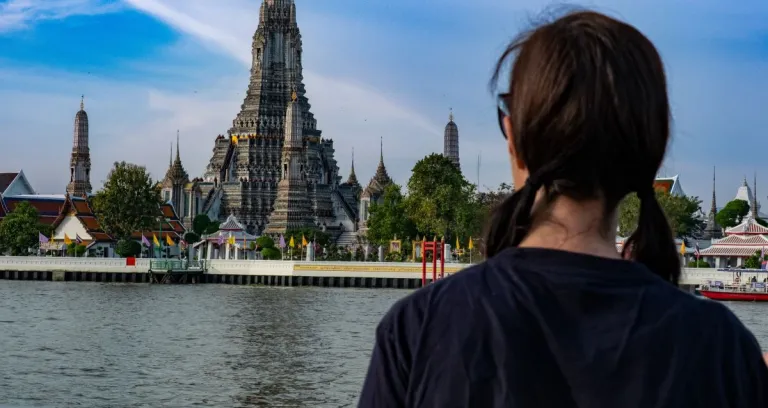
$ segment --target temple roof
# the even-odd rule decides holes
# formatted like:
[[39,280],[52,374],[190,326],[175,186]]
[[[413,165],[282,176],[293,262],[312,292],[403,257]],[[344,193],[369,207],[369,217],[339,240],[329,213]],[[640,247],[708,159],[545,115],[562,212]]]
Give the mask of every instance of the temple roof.
[[657,177],[654,182],[654,189],[665,191],[671,195],[678,196],[686,196],[680,184],[679,175],[677,175],[670,177]]
[[[38,211],[38,217],[40,222],[47,225],[51,225],[56,221],[65,202],[66,196],[37,196],[32,195],[28,196],[14,196],[1,198],[8,213],[13,212],[18,205],[23,202],[27,202]],[[80,197],[76,197],[72,199],[85,200]]]
[[725,232],[726,235],[751,235],[768,234],[768,228],[761,225],[752,217],[750,212],[741,223],[735,226],[726,229]]
[[231,236],[234,237],[237,243],[241,243],[243,240],[252,241],[259,237],[248,233],[243,226],[234,215],[229,215],[225,221],[219,225],[219,231],[209,234],[207,234],[202,237],[202,241],[216,241],[223,240],[226,244],[226,240]]
[[[54,230],[60,225],[67,216],[74,216],[82,225],[89,235],[93,238],[90,242],[110,242],[115,240],[111,236],[103,231],[88,201],[79,197],[66,195],[58,215],[52,224]],[[73,239],[76,237],[69,237]]]
[[388,174],[384,163],[383,156],[383,138],[382,140],[380,158],[375,175],[370,181],[363,193],[363,195],[368,196],[373,196],[381,194],[386,186],[392,183],[392,181]]
[[359,182],[358,181],[355,173],[354,160],[354,150],[353,148],[352,155],[352,161],[350,174],[346,183],[347,184],[354,186],[359,186]]
[[[177,130],[177,134],[176,155],[175,160],[169,160],[169,167],[164,178],[164,182],[170,182],[173,184],[182,183],[185,185],[189,182],[189,178],[187,173],[184,168],[180,158],[179,145],[179,135]],[[173,146],[171,146],[171,157],[173,154]]]
[[15,179],[18,175],[19,173],[17,172],[15,173],[0,173],[0,194],[4,193],[5,191]]

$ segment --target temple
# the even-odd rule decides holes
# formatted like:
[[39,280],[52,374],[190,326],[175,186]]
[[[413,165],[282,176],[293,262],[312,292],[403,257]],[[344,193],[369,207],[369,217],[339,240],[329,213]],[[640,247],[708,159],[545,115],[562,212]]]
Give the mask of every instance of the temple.
[[454,120],[452,109],[449,115],[449,121],[445,127],[444,136],[444,156],[448,158],[460,169],[459,146],[459,135],[458,128]]
[[716,216],[718,211],[716,201],[716,173],[713,167],[713,175],[712,196],[710,210],[706,217],[706,224],[701,239],[717,239],[722,238],[723,234],[722,227],[716,222]]
[[303,150],[301,112],[295,91],[292,100],[286,112],[282,161],[282,169],[281,178],[277,187],[277,195],[274,205],[274,210],[270,216],[269,222],[265,232],[269,234],[284,234],[290,230],[300,229],[313,226],[312,211],[308,193],[303,161]]
[[375,174],[361,195],[359,212],[360,216],[359,225],[360,234],[364,236],[367,229],[367,222],[370,216],[369,210],[371,203],[375,202],[379,204],[382,202],[384,192],[387,186],[393,183],[387,172],[384,162],[383,153],[383,138],[381,142],[380,160]]
[[90,180],[90,174],[91,166],[89,144],[89,126],[87,113],[84,109],[84,96],[81,97],[80,110],[76,113],[74,125],[74,133],[70,164],[70,181],[66,188],[66,192],[70,195],[80,196],[84,197],[92,191]]
[[[358,201],[351,192],[352,186],[341,183],[332,140],[323,139],[307,98],[302,73],[302,39],[296,20],[296,7],[293,0],[264,0],[261,5],[259,25],[253,37],[251,76],[244,101],[226,136],[219,135],[214,142],[213,155],[199,184],[204,200],[200,211],[211,218],[223,221],[231,215],[236,216],[248,233],[257,235],[267,231],[276,232],[302,224],[325,230],[337,241],[344,233],[354,233],[356,229]],[[298,167],[285,171],[285,166],[290,163]],[[285,173],[296,179],[285,179]],[[304,199],[297,198],[303,193]]]
[[197,179],[190,180],[188,175],[183,166],[180,156],[180,152],[179,135],[177,130],[177,138],[175,159],[173,159],[173,147],[171,147],[171,158],[169,161],[169,167],[164,178],[160,183],[161,195],[163,201],[172,205],[179,219],[187,230],[191,230],[193,221],[195,216],[201,213],[203,204],[202,190],[198,184],[201,180]]

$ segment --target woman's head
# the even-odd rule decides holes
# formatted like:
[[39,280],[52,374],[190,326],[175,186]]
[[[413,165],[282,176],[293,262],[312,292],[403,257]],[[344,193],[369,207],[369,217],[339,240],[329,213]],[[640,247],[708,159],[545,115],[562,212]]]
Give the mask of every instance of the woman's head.
[[582,11],[568,14],[521,36],[510,44],[498,63],[493,83],[498,83],[501,70],[509,56],[514,58],[507,92],[499,95],[499,121],[508,144],[517,192],[499,207],[488,234],[486,247],[489,257],[508,246],[518,246],[537,219],[531,214],[536,193],[543,188],[542,209],[562,196],[578,201],[597,200],[603,204],[606,227],[610,225],[617,206],[628,193],[636,192],[642,201],[638,229],[628,241],[629,256],[645,264],[656,273],[675,283],[679,274],[679,263],[668,223],[654,195],[653,182],[664,157],[670,134],[670,116],[664,67],[657,50],[645,36],[632,26],[596,12]]

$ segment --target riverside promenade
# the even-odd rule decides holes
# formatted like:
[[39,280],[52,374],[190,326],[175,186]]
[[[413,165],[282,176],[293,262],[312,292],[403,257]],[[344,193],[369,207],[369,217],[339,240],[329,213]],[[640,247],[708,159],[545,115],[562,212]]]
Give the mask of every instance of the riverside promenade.
[[[246,285],[392,288],[414,289],[422,286],[422,267],[421,263],[369,262],[305,262],[283,261],[227,260],[207,260],[198,283],[208,283]],[[134,265],[122,258],[15,257],[0,257],[0,280],[84,281],[91,282],[150,283],[152,274],[150,270],[151,260],[136,258]],[[688,291],[708,281],[731,281],[734,273],[711,268],[684,268],[681,278],[681,286]],[[444,271],[446,277],[471,265],[465,264],[446,264]],[[427,282],[432,282],[432,264],[427,264]],[[748,271],[742,279],[748,278]]]

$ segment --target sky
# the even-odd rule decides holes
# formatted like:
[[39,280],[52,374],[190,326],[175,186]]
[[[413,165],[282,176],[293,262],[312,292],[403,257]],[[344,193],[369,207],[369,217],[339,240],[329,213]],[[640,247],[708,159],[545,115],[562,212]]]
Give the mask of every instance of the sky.
[[[251,40],[258,23],[259,0],[0,0],[0,155],[0,172],[23,170],[38,193],[63,193],[68,179],[74,117],[83,94],[89,118],[93,186],[99,188],[115,160],[145,165],[155,178],[162,178],[168,166],[170,146],[179,130],[182,162],[191,177],[200,176],[209,162],[216,135],[226,133],[242,104],[248,82]],[[487,85],[496,59],[513,36],[547,13],[561,9],[563,3],[535,0],[296,0],[298,20],[302,35],[305,84],[313,112],[324,137],[334,139],[337,161],[346,180],[354,147],[357,178],[364,184],[374,175],[379,155],[379,138],[383,137],[385,164],[395,181],[404,186],[416,161],[433,152],[442,152],[443,132],[451,107],[459,129],[462,170],[471,182],[479,179],[481,190],[511,180],[507,155],[496,120],[495,100]],[[768,195],[768,162],[765,158],[768,122],[765,106],[768,84],[768,2],[761,0],[722,1],[718,0],[596,0],[566,4],[595,9],[630,22],[651,38],[662,54],[667,70],[674,117],[674,138],[661,174],[679,176],[686,194],[702,197],[704,210],[709,209],[713,166],[717,166],[719,205],[734,197],[743,178],[757,174],[759,197]]]

